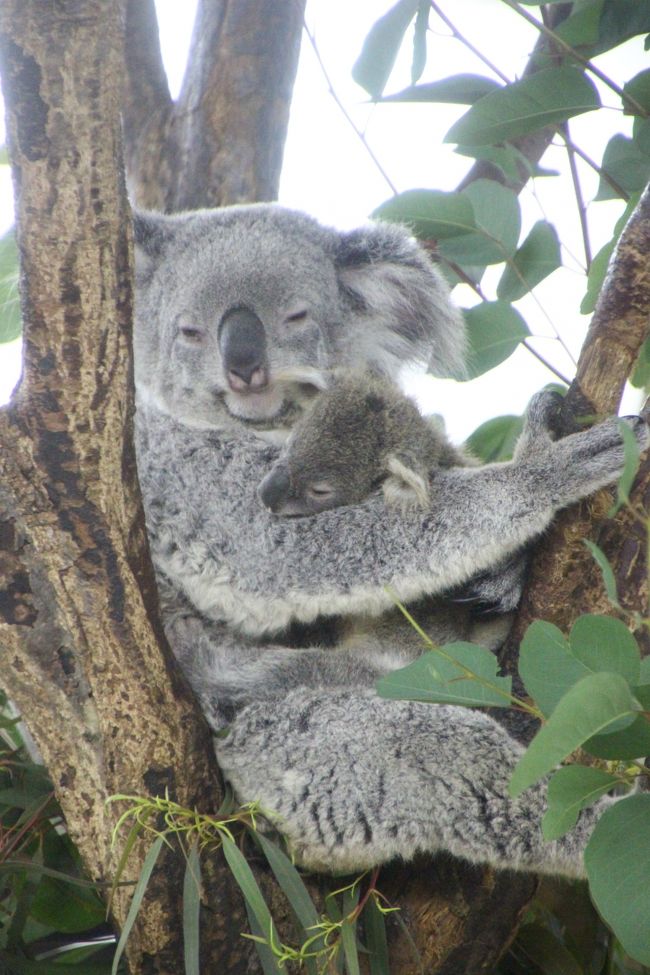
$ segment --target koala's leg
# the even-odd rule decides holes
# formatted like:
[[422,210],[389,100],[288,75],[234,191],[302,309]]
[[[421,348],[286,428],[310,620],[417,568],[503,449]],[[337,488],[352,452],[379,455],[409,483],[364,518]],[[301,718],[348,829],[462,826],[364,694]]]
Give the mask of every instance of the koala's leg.
[[501,868],[576,876],[583,876],[582,853],[599,814],[608,799],[584,813],[576,827],[564,838],[547,844],[542,838],[540,821],[546,807],[545,783],[537,784],[515,800],[508,797],[507,786],[512,771],[523,750],[488,716],[462,708],[382,700],[371,692],[355,694],[342,691],[326,695],[302,690],[291,692],[272,709],[264,703],[249,706],[236,717],[228,736],[215,742],[219,762],[241,801],[258,800],[268,817],[285,837],[298,861],[314,869],[331,872],[353,872],[399,857],[409,860],[417,851],[434,852],[444,850],[475,863],[488,863]]

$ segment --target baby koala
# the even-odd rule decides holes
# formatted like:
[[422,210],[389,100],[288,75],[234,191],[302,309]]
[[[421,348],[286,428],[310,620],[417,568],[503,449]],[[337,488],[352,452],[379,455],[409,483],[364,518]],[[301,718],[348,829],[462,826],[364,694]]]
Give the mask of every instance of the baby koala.
[[427,506],[429,499],[428,473],[431,469],[473,465],[477,462],[461,449],[450,443],[436,422],[423,417],[413,402],[390,380],[366,370],[335,377],[331,386],[320,394],[292,429],[279,458],[259,486],[259,496],[266,507],[276,514],[284,516],[304,516],[361,501],[381,485],[387,504],[404,510]]

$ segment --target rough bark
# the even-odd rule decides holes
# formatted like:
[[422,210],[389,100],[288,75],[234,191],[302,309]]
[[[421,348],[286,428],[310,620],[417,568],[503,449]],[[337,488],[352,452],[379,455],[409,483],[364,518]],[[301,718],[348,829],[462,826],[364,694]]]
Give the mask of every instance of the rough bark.
[[[92,879],[111,882],[121,849],[111,847],[111,833],[121,807],[104,802],[114,793],[168,793],[182,804],[208,810],[218,808],[218,778],[208,732],[189,692],[178,676],[158,625],[154,583],[147,547],[130,431],[133,404],[130,353],[131,286],[129,217],[121,166],[119,83],[123,70],[120,4],[111,0],[66,0],[55,5],[31,0],[6,0],[0,11],[2,74],[16,191],[25,332],[24,375],[16,400],[0,412],[0,574],[7,583],[0,602],[0,638],[3,686],[21,710],[49,769],[69,830]],[[183,972],[179,892],[183,862],[166,855],[129,942],[129,960],[133,972]],[[206,905],[213,915],[202,954],[208,970],[226,961],[232,971],[245,969],[239,933],[244,924],[241,904],[228,887],[228,873],[207,868]],[[112,903],[116,925],[124,923],[131,892],[122,887]],[[141,843],[135,850],[126,874],[136,878],[146,849]]]
[[[536,550],[533,566],[512,636],[503,655],[503,662],[509,670],[515,670],[518,643],[532,619],[550,620],[566,630],[577,616],[585,612],[615,613],[605,593],[600,571],[583,543],[583,539],[591,538],[604,550],[614,570],[622,606],[644,612],[647,605],[646,533],[630,512],[623,510],[614,520],[605,517],[612,504],[612,492],[602,492],[594,498],[561,514]],[[624,386],[643,342],[650,333],[650,188],[647,188],[622,234],[596,307],[578,364],[577,373],[566,398],[564,422],[567,433],[574,426],[576,416],[609,415],[617,410]],[[644,460],[633,494],[633,502],[647,509],[650,492],[650,461]]]
[[292,91],[297,68],[305,0],[278,3],[274,0],[199,0],[186,74],[179,98],[175,103],[170,98],[157,45],[155,13],[152,0],[127,0],[127,75],[124,119],[127,165],[132,198],[139,206],[169,212],[203,207],[276,199]]

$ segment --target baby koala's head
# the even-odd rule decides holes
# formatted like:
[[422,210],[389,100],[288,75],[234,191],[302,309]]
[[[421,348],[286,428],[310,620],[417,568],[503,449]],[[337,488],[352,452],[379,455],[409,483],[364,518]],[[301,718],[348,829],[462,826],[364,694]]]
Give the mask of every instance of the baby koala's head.
[[319,394],[313,404],[295,425],[277,461],[260,484],[259,495],[264,505],[277,515],[294,516],[315,514],[328,509],[360,502],[382,484],[387,501],[403,506],[425,505],[428,499],[427,469],[435,464],[447,444],[443,435],[421,416],[416,407],[392,382],[367,371],[358,371],[334,380],[330,388]]

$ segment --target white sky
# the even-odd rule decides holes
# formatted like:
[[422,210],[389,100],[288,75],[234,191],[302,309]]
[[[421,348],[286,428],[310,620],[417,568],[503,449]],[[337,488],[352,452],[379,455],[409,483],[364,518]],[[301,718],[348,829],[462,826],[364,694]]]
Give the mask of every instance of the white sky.
[[[454,189],[471,163],[442,142],[445,133],[464,108],[450,105],[368,105],[365,93],[351,79],[351,69],[371,24],[392,4],[392,0],[308,0],[307,18],[334,89],[399,191],[417,187]],[[363,223],[374,208],[392,194],[364,146],[333,99],[308,41],[305,37],[295,90],[280,191],[280,202],[307,211],[327,223],[344,228]],[[423,377],[409,378],[408,389],[420,399],[426,409],[444,414],[451,437],[462,439],[488,416],[521,412],[533,392],[554,377],[523,348],[501,366],[471,383],[460,384]],[[567,374],[572,365],[553,336],[549,318],[577,355],[587,322],[576,310],[586,287],[573,256],[563,254],[569,269],[558,271],[536,289],[536,302],[529,298],[517,304],[535,335],[536,349]],[[511,78],[521,75],[536,32],[506,9],[499,0],[464,0],[445,6],[463,33]],[[534,193],[527,189],[521,196],[525,232],[543,214],[559,227],[560,237],[574,256],[582,251],[572,194],[559,191],[559,179],[536,180]],[[174,0],[157,0],[163,51],[173,92],[179,87],[195,4],[187,0],[182,6]],[[462,71],[492,76],[490,71],[454,40],[432,15],[428,66],[422,82]],[[608,136],[622,127],[619,109],[571,120],[573,139],[599,162]],[[619,52],[598,58],[599,67],[624,80],[648,65],[641,37]],[[611,226],[623,207],[615,202],[590,205],[594,254],[609,237]],[[19,372],[19,344],[0,345],[0,403],[7,398]],[[12,220],[6,167],[0,167],[0,233]],[[410,83],[408,51],[390,81],[389,90],[398,90]],[[596,194],[597,180],[585,166],[581,169],[587,201]],[[555,149],[543,159],[547,168],[564,168],[564,153]],[[458,287],[453,295],[461,306],[477,303],[469,289]],[[604,103],[615,106],[615,95],[600,90]],[[483,281],[488,294],[499,277]]]

